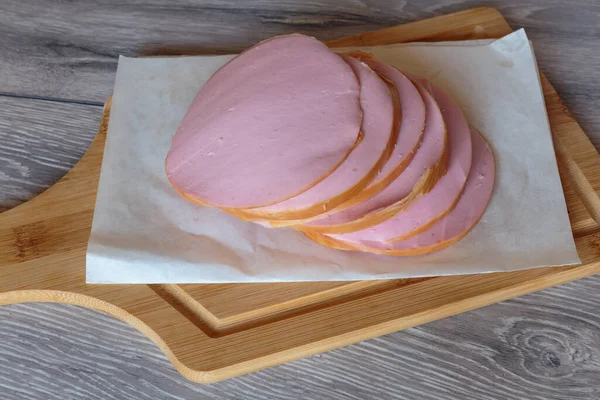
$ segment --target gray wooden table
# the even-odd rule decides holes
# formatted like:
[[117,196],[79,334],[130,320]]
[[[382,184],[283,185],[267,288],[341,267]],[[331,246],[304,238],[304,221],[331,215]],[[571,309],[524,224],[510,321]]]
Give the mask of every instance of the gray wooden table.
[[[15,305],[0,307],[0,399],[358,399],[600,399],[600,277],[593,277],[355,345],[217,384],[201,386],[184,380],[151,342],[129,326],[113,318],[73,306],[42,304]],[[276,2],[211,0],[64,1],[0,0],[0,212],[27,200],[59,180],[82,155],[96,131],[104,101],[112,90],[118,55],[200,52],[235,52],[271,35],[293,32],[309,34],[327,40],[482,5],[498,7],[514,27],[525,27],[534,44],[540,65],[592,140],[600,145],[600,4],[597,0],[534,0],[481,2],[466,0],[387,1],[281,0]]]

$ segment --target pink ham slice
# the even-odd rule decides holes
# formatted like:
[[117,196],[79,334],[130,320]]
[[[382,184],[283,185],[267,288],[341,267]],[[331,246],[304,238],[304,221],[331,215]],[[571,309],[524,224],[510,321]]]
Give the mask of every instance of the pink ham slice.
[[384,164],[388,160],[396,142],[398,132],[393,130],[394,114],[394,106],[388,85],[374,72],[368,67],[352,57],[342,55],[341,57],[350,65],[358,77],[360,85],[360,102],[363,112],[362,129],[363,137],[361,141],[348,157],[333,173],[317,184],[306,191],[285,201],[269,206],[247,210],[251,213],[237,213],[241,218],[251,219],[256,216],[267,219],[291,219],[311,217],[325,212],[351,198],[370,183]]
[[362,115],[359,99],[359,83],[351,67],[322,43],[312,38],[300,35],[288,35],[271,39],[258,44],[233,59],[213,75],[201,88],[176,133],[166,160],[167,175],[173,186],[187,198],[198,202],[228,208],[247,208],[264,206],[285,200],[305,191],[332,173],[348,156],[358,142]]
[[[305,224],[296,226],[300,230],[306,232],[337,233],[351,232],[377,223],[377,219],[383,217],[379,222],[386,220],[384,212],[398,212],[387,208],[409,197],[412,193],[419,194],[426,189],[419,183],[436,183],[440,177],[431,173],[444,175],[446,168],[446,128],[441,110],[430,93],[422,86],[431,87],[427,80],[420,80],[417,89],[425,104],[426,110],[426,119],[422,142],[414,158],[401,175],[382,191],[373,197],[345,210]],[[407,206],[408,202],[404,202],[403,206]]]
[[[366,58],[361,57],[364,62],[379,74],[395,86],[400,105],[402,118],[397,125],[398,131],[397,139],[391,156],[376,177],[367,187],[333,210],[335,213],[361,203],[377,195],[396,179],[410,164],[422,140],[426,115],[425,104],[415,85],[402,73],[389,65]],[[302,220],[264,221],[260,225],[275,227],[290,226],[301,229],[300,225],[316,219],[315,217]],[[332,205],[322,210],[321,215],[332,209]],[[323,218],[316,214],[318,220]]]
[[384,63],[370,59],[364,59],[365,63],[381,76],[393,82],[397,90],[401,106],[402,118],[394,150],[390,159],[383,167],[378,175],[365,190],[355,196],[351,201],[344,204],[341,208],[347,208],[372,197],[381,191],[399,176],[411,162],[422,139],[425,124],[426,112],[424,102],[417,89],[410,79],[395,68]]
[[[473,159],[471,168],[464,191],[454,209],[445,217],[433,225],[430,229],[404,240],[391,242],[378,242],[364,241],[354,249],[389,255],[414,255],[425,254],[445,248],[458,241],[468,234],[482,217],[492,195],[495,177],[495,165],[493,153],[484,138],[476,130],[471,130]],[[337,248],[351,249],[354,245],[337,242]]]
[[449,213],[456,204],[465,184],[471,165],[472,156],[470,131],[467,122],[460,109],[453,99],[439,88],[432,86],[432,93],[442,112],[448,132],[449,142],[449,158],[447,172],[438,182],[431,191],[415,200],[410,207],[379,224],[368,228],[344,234],[331,234],[330,236],[343,242],[356,243],[367,241],[385,242],[404,239],[426,230]]

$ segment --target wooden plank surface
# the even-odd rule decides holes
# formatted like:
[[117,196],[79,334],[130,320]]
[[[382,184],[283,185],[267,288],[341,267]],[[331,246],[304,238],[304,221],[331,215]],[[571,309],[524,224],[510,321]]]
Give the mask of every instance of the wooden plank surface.
[[600,101],[600,82],[597,78],[600,59],[600,42],[598,38],[600,3],[596,0],[525,0],[517,2],[494,0],[483,2],[468,0],[422,0],[416,1],[380,0],[347,1],[325,0],[316,2],[291,0],[275,1],[256,0],[240,2],[228,0],[193,1],[133,0],[124,2],[119,0],[47,1],[42,8],[38,0],[3,0],[0,6],[0,72],[1,92],[22,95],[66,99],[102,104],[112,89],[118,54],[128,55],[191,52],[235,52],[271,35],[293,32],[312,34],[324,41],[480,6],[490,6],[499,9],[514,28],[525,26],[534,43],[540,66],[587,132],[599,131],[600,117],[592,105]]
[[428,324],[367,341],[362,343],[211,385],[194,384],[182,378],[154,344],[128,325],[96,312],[71,306],[50,304],[25,304],[0,307],[0,392],[5,400],[42,399],[233,399],[256,400],[279,399],[362,400],[399,399],[548,400],[597,399],[600,394],[600,322],[597,297],[600,290],[600,277],[592,277]]
[[89,145],[100,121],[102,107],[77,104],[62,103],[32,99],[4,97],[0,96],[0,212],[13,207],[39,194],[51,184],[59,180],[81,157]]
[[[15,365],[15,367],[1,368],[0,391],[5,390],[13,398],[65,398],[65,394],[79,393],[72,398],[111,398],[132,398],[131,393],[136,393],[137,397],[149,396],[171,398],[187,398],[192,396],[192,391],[197,391],[196,396],[223,398],[227,396],[231,398],[240,398],[243,389],[251,390],[256,398],[380,398],[387,392],[389,397],[404,398],[466,398],[467,383],[457,377],[467,371],[486,369],[496,372],[485,376],[481,385],[472,389],[471,398],[523,398],[594,398],[600,386],[592,377],[598,376],[598,341],[594,335],[585,333],[588,325],[596,330],[598,320],[594,313],[598,307],[598,285],[596,277],[565,286],[567,294],[556,294],[540,299],[532,304],[514,300],[508,303],[510,307],[503,312],[485,314],[491,307],[418,328],[416,331],[459,318],[464,318],[481,313],[486,317],[477,321],[465,320],[458,325],[462,328],[452,334],[452,325],[434,329],[421,346],[411,341],[411,332],[405,332],[392,335],[392,343],[389,347],[380,338],[349,349],[358,349],[345,357],[329,359],[330,354],[287,365],[257,374],[255,380],[249,380],[253,375],[210,387],[212,391],[207,391],[206,387],[185,383],[180,384],[176,377],[170,379],[162,375],[163,380],[156,378],[156,371],[139,371],[140,365],[148,365],[133,362],[129,359],[119,358],[119,352],[107,356],[106,350],[116,341],[84,340],[81,348],[85,355],[97,356],[94,368],[90,368],[90,364],[85,362],[85,356],[75,357],[74,364],[80,368],[58,368],[59,373],[54,369],[30,362],[30,358],[22,355],[29,354],[27,348],[44,348],[44,344],[58,343],[66,335],[65,330],[60,331],[61,322],[64,327],[71,327],[70,316],[76,316],[75,321],[80,321],[79,327],[90,324],[89,311],[75,311],[55,306],[45,306],[57,313],[57,318],[49,317],[50,325],[38,328],[43,332],[35,331],[33,344],[20,340],[18,329],[10,330],[13,326],[9,322],[18,321],[19,307],[26,309],[24,314],[30,317],[30,321],[38,322],[42,320],[38,311],[30,311],[32,306],[9,306],[0,308],[0,312],[8,311],[9,315],[0,320],[0,333],[9,337],[1,342],[6,345],[0,351],[0,359],[5,360],[5,356],[16,362],[3,362],[2,365]],[[569,86],[567,92],[576,93],[586,93],[590,96],[595,96],[599,92],[592,90],[595,86],[581,85],[582,80],[567,85],[570,79],[579,79],[594,78],[594,67],[599,64],[594,59],[593,44],[585,47],[587,42],[597,39],[598,10],[593,2],[573,2],[569,5],[558,6],[558,2],[531,2],[521,5],[519,9],[515,6],[508,9],[509,22],[516,26],[518,22],[531,24],[530,36],[534,39],[538,56],[542,60],[547,51],[552,51],[553,45],[561,51],[549,55],[556,58],[545,70],[552,81],[554,63],[567,63],[571,70],[557,86],[563,97],[569,98],[569,93],[563,94],[562,85]],[[368,30],[362,20],[380,26],[392,25],[401,22],[401,18],[422,18],[431,13],[443,13],[451,11],[452,7],[461,7],[454,2],[440,2],[437,6],[422,2],[416,5],[383,2],[376,4],[379,8],[363,3],[346,6],[333,12],[327,11],[325,6],[306,5],[304,9],[302,3],[294,5],[284,4],[285,10],[252,4],[249,9],[258,10],[256,15],[247,10],[243,20],[250,21],[266,9],[273,13],[280,13],[278,19],[288,21],[277,28],[283,31],[298,30],[304,32],[314,32],[322,38],[338,37],[337,33],[347,29],[352,31],[345,33],[356,33]],[[92,93],[94,86],[101,89],[101,85],[97,85],[93,77],[87,80],[76,76],[80,72],[90,72],[79,66],[69,65],[69,52],[60,55],[38,54],[36,59],[27,60],[28,68],[18,65],[18,71],[4,80],[7,69],[3,63],[8,59],[2,56],[0,74],[6,89],[22,80],[20,87],[27,88],[31,86],[32,92],[19,92],[7,90],[11,94],[54,97],[73,98],[85,102],[95,102],[84,97],[70,96],[41,91],[48,82],[66,90],[73,81],[88,84],[87,92]],[[84,132],[88,117],[81,109],[74,106],[66,121],[47,121],[41,116],[44,107],[38,108],[32,107],[7,125],[11,130],[18,122],[19,130],[35,136],[36,132],[50,132],[49,139],[63,141],[62,147],[71,151],[82,150],[79,145],[71,146],[67,139],[76,137],[80,134],[92,136],[92,132]],[[37,21],[38,15],[31,12],[26,4],[21,7],[5,1],[0,7],[8,7],[8,12],[16,12],[10,22],[14,33],[0,40],[23,40],[14,34],[15,29],[23,29],[23,37],[27,38],[27,29],[32,29],[39,34],[63,34],[63,43],[76,40],[93,28],[93,24],[77,27],[83,35],[65,35],[68,29],[51,26],[58,19],[69,20],[64,8],[61,12],[62,3],[49,9],[41,22]],[[9,147],[7,152],[2,148],[0,158],[0,172],[7,170],[4,166],[10,162],[13,166],[36,167],[36,155],[42,154],[49,148],[49,144],[39,143],[34,140],[29,143],[22,140],[23,132],[7,140],[2,141],[4,145],[21,142],[22,148],[29,149],[31,156],[26,159]],[[475,332],[485,341],[503,340],[502,321],[506,316],[509,320],[511,316],[524,323],[520,324],[515,323],[515,336],[522,336],[527,343],[507,339],[507,345],[495,347],[496,353],[482,352],[486,349],[476,340],[455,340],[453,348],[443,338],[449,336],[470,338]],[[191,11],[189,7],[167,6],[143,1],[143,4],[131,5],[129,10],[133,13],[137,10],[155,10],[155,21],[159,12],[164,12],[169,18],[164,24],[174,30],[179,30],[177,11],[186,16],[178,16],[187,20]],[[67,165],[70,161],[66,155],[57,150],[53,150],[54,157],[42,156],[49,159],[47,172],[61,175],[61,165]],[[109,377],[112,382],[121,382],[107,387],[107,393],[104,397],[96,390],[92,390],[94,382],[102,382],[104,377]],[[46,60],[61,74],[55,75],[44,75],[45,69],[34,64],[41,60]],[[134,18],[121,15],[120,36],[127,33],[122,20],[128,20],[127,28],[132,30],[136,29]],[[240,16],[233,11],[228,11],[237,16],[227,20],[210,19],[211,23],[224,27]],[[83,7],[84,11],[96,15],[103,15],[105,4],[95,7]],[[102,338],[114,330],[127,329],[116,323],[103,327]],[[554,318],[548,323],[549,317],[538,317],[536,321],[536,313],[531,313],[532,307],[548,312]],[[223,36],[233,38],[232,33],[227,28],[217,29],[215,42]],[[33,381],[44,387],[47,392],[28,392],[28,386]],[[577,315],[584,308],[587,323],[578,323],[573,321],[573,315]],[[410,354],[410,350],[420,349],[418,359],[410,358],[403,361],[404,350]],[[112,37],[113,32],[106,36],[89,37],[84,40],[95,40],[100,43],[108,37],[118,41],[118,37]],[[10,185],[2,182],[1,193],[18,193],[19,189],[10,189]],[[556,367],[557,363],[570,366],[563,370],[549,369],[545,359]],[[234,27],[238,34],[245,33],[249,26],[242,23]],[[324,357],[329,361],[328,368],[320,370],[318,360]],[[502,368],[492,368],[487,362],[489,357],[501,364]],[[118,373],[119,366],[132,368],[131,375]],[[212,8],[197,7],[197,12],[215,12],[216,6]],[[6,180],[12,184],[19,181],[12,171]],[[540,26],[548,39],[545,43],[543,34],[537,42],[534,34],[540,32]],[[564,56],[572,54],[574,44],[579,50],[579,58]],[[8,111],[1,115],[6,122],[8,114],[12,118],[19,113]],[[372,342],[373,352],[358,350]],[[491,388],[484,397],[478,389],[484,386]],[[516,386],[508,385],[506,376],[513,376]],[[73,71],[70,79],[59,80],[69,70]],[[77,60],[93,69],[94,62]],[[573,75],[574,64],[577,70],[585,77],[578,77]],[[1,48],[14,50],[14,44],[8,43]],[[168,37],[177,40],[183,36],[169,33]],[[330,18],[329,22],[321,26],[317,22],[324,19]],[[465,361],[467,370],[458,362],[456,357]],[[598,103],[589,102],[586,106],[590,110]],[[21,372],[19,365],[26,365],[31,368]],[[555,334],[546,325],[554,326],[559,331]],[[3,129],[0,133],[3,139],[9,135]],[[390,383],[386,378],[391,375],[397,378]],[[23,109],[23,104],[18,104],[11,109]],[[320,8],[322,14],[312,11],[314,7]],[[375,18],[384,12],[388,14],[378,20]],[[536,388],[535,393],[526,388],[531,385]],[[95,76],[100,76],[102,71],[89,73]],[[332,353],[330,357],[335,357],[343,349]],[[511,13],[521,19],[511,20]],[[596,118],[596,113],[587,112],[586,114]],[[90,115],[100,110],[93,106],[94,111],[90,111]],[[48,359],[43,357],[37,359],[39,363]],[[261,26],[268,26],[271,22],[265,21]],[[579,36],[583,41],[570,40]],[[23,48],[28,46],[21,46],[18,51],[23,54]],[[569,285],[589,285],[589,288]],[[2,29],[9,25],[3,20]],[[375,383],[367,383],[375,376]],[[387,23],[394,18],[399,18],[393,23]],[[148,23],[142,17],[139,23]],[[444,352],[448,348],[452,348],[453,352]],[[564,47],[560,48],[556,43],[562,43]],[[35,164],[30,164],[29,158],[33,159]],[[183,392],[184,388],[192,388],[187,392]],[[128,347],[130,353],[137,351]],[[24,78],[19,78],[20,74],[26,74]],[[7,104],[3,109],[11,110]],[[510,369],[514,365],[523,367]],[[32,46],[32,53],[38,51]],[[67,378],[61,372],[66,370]],[[229,45],[222,42],[225,49]],[[593,133],[593,129],[588,128],[588,132]],[[35,310],[45,310],[39,306]],[[568,38],[565,42],[561,42],[564,37]],[[7,340],[16,337],[16,341]],[[20,200],[16,199],[9,206]],[[7,14],[2,12],[0,18]],[[66,317],[60,313],[68,313]],[[171,369],[165,366],[165,371]],[[14,382],[21,382],[21,386]],[[198,19],[203,19],[197,14]],[[100,21],[105,24],[110,22]],[[60,353],[60,345],[57,348]]]

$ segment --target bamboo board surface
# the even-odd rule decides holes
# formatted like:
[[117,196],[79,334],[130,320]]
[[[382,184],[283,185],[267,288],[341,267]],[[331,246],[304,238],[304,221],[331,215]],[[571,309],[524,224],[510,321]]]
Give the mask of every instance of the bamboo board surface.
[[[385,281],[198,285],[85,285],[85,250],[90,230],[110,107],[108,102],[97,137],[84,157],[60,182],[36,198],[0,215],[0,304],[37,301],[70,303],[106,312],[131,324],[155,342],[185,377],[198,382],[212,382],[430,321],[600,272],[600,230],[596,224],[600,211],[600,157],[577,123],[570,115],[549,83],[542,79],[572,225],[579,253],[584,263],[580,267],[550,268],[498,274]],[[482,8],[368,33],[331,43],[332,46],[371,45],[413,41],[435,41],[501,37],[511,30],[500,14],[492,9]]]

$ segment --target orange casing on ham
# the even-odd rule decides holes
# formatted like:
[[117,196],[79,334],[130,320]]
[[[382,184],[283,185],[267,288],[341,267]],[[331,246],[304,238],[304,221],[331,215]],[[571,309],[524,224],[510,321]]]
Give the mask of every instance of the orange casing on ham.
[[472,230],[483,215],[492,196],[495,178],[495,164],[493,152],[481,134],[472,129],[471,133],[472,141],[472,164],[465,187],[455,207],[443,218],[432,225],[429,229],[403,240],[383,242],[373,241],[366,241],[350,243],[324,235],[315,233],[306,233],[308,237],[320,243],[333,248],[348,250],[358,250],[390,255],[401,256],[420,255],[443,249],[455,243],[464,237]]

